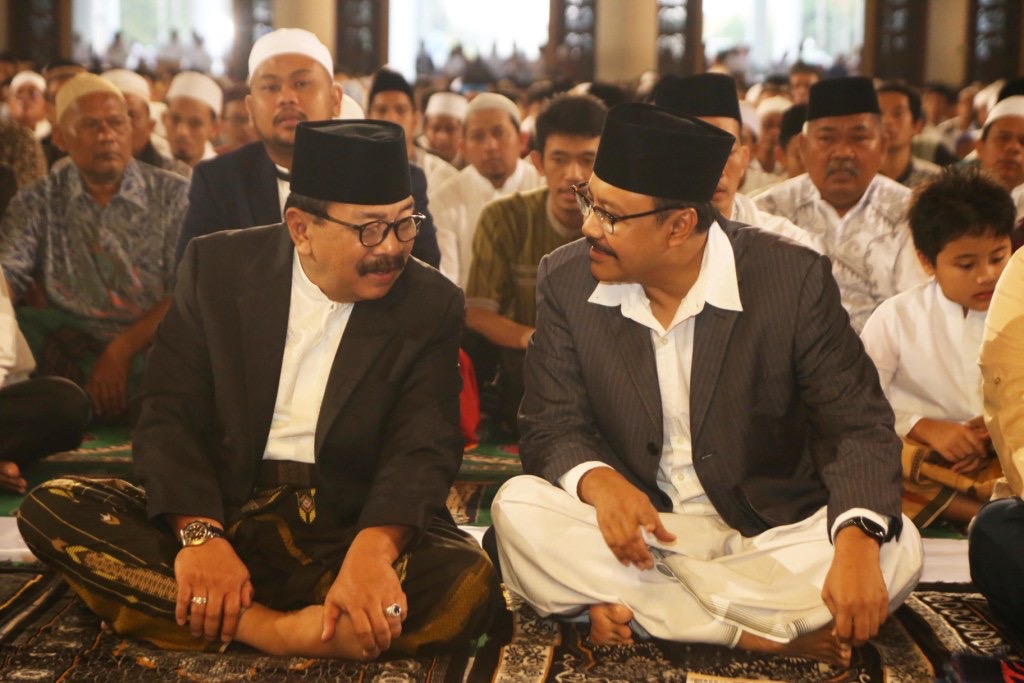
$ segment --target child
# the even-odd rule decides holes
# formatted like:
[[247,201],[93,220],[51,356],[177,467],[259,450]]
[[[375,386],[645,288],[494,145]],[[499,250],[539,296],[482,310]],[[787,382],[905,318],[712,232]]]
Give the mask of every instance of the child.
[[860,337],[879,372],[881,385],[895,412],[897,433],[906,440],[903,455],[904,484],[903,511],[921,529],[941,517],[957,522],[968,522],[991,493],[991,486],[1001,473],[991,454],[991,444],[982,420],[981,376],[977,363],[987,309],[997,281],[1010,256],[1015,209],[1007,191],[975,170],[947,172],[916,191],[908,218],[919,260],[932,279],[883,302],[868,320]]

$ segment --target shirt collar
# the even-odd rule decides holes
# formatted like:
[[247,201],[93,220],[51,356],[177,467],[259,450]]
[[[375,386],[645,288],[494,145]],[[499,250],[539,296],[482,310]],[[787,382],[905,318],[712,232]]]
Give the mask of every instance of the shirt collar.
[[[739,312],[743,310],[739,293],[734,251],[729,239],[716,221],[710,226],[698,278],[680,304],[668,331],[685,320],[700,313],[706,304],[722,309]],[[657,330],[662,329],[651,311],[650,302],[641,285],[636,283],[608,283],[600,282],[587,300],[591,303],[611,307],[619,306],[624,316]]]
[[350,304],[342,304],[331,300],[309,279],[302,267],[297,251],[293,251],[292,283],[293,293],[297,295],[297,301],[305,308],[320,308],[331,310]]

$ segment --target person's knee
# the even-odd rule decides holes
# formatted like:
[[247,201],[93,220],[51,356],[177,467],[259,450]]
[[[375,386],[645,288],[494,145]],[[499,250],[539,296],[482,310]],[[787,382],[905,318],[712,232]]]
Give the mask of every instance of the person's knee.
[[972,580],[997,611],[1004,615],[1011,615],[1018,621],[1024,621],[1016,616],[1019,610],[1024,608],[1024,588],[1020,584],[1019,578],[1024,564],[1024,543],[1024,502],[1016,498],[1009,498],[990,502],[979,512],[971,529],[969,541],[969,561]]

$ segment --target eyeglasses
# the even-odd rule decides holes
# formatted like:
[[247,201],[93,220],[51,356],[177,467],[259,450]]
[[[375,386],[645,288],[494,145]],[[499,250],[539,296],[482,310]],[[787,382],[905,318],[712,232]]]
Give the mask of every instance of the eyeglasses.
[[584,219],[588,219],[592,214],[596,215],[599,224],[607,235],[614,234],[615,224],[626,220],[648,216],[674,209],[687,208],[680,206],[668,206],[644,212],[617,216],[595,205],[590,197],[584,194],[590,183],[586,182],[578,185],[573,185],[572,190]]
[[399,242],[408,242],[413,240],[419,232],[420,225],[426,218],[424,214],[415,213],[392,222],[377,220],[361,224],[354,224],[343,221],[324,214],[308,212],[317,217],[358,231],[360,243],[366,247],[373,247],[381,244],[392,230]]

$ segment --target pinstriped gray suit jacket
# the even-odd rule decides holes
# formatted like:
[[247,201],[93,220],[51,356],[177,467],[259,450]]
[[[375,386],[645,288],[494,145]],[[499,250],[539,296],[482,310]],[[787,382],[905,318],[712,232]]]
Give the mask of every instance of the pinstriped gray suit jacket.
[[[706,306],[696,319],[692,366],[690,415],[694,466],[707,495],[723,519],[747,537],[804,518],[828,503],[829,528],[838,514],[857,506],[890,516],[899,533],[901,481],[900,442],[893,428],[893,414],[879,386],[877,372],[848,321],[827,259],[769,233],[728,221],[720,222],[734,249],[742,313]],[[521,455],[525,471],[553,482],[574,466],[592,460],[605,461],[645,492],[660,511],[670,510],[670,499],[655,485],[663,439],[662,409],[650,330],[622,316],[620,310],[586,302],[597,283],[590,273],[587,241],[580,240],[548,254],[539,268],[537,329],[525,359],[525,395],[520,409]]]

